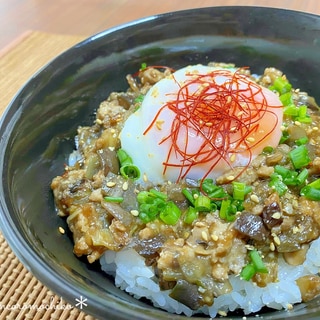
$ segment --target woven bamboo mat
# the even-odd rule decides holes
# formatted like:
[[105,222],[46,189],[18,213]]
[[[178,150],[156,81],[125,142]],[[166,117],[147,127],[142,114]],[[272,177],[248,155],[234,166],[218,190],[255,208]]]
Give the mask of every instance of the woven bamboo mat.
[[[0,232],[0,319],[16,320],[25,319],[53,319],[92,320],[93,318],[64,301],[62,298],[57,296],[37,280],[31,273],[27,271],[14,254]],[[24,83],[41,67],[60,53],[85,38],[80,36],[57,35],[31,31],[24,34],[13,42],[10,46],[0,50],[0,90],[1,94],[0,105],[0,115],[4,111],[6,107],[15,94]]]

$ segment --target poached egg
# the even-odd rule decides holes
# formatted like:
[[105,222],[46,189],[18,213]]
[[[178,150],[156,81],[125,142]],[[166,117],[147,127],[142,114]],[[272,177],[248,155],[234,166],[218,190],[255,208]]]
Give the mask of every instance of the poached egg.
[[128,117],[120,134],[121,146],[129,155],[132,159],[134,164],[139,167],[142,179],[158,184],[168,181],[177,182],[182,179],[189,178],[197,180],[205,177],[215,179],[227,170],[240,166],[247,167],[255,157],[260,154],[265,146],[276,147],[280,141],[283,112],[282,104],[277,95],[268,89],[259,85],[241,72],[236,68],[222,68],[200,65],[194,65],[180,69],[153,85],[146,94],[139,109]]

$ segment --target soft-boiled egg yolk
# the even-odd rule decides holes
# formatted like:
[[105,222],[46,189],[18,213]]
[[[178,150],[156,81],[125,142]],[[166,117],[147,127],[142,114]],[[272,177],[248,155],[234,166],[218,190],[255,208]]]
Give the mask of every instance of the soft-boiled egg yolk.
[[131,156],[135,165],[140,168],[142,177],[154,183],[161,183],[167,180],[172,181],[178,181],[183,178],[200,179],[206,177],[215,178],[231,168],[241,166],[246,167],[267,146],[277,146],[281,137],[281,128],[283,113],[282,105],[276,94],[266,88],[260,86],[236,69],[228,69],[199,65],[184,67],[156,83],[148,92],[144,98],[141,107],[128,118],[120,135],[122,148]]

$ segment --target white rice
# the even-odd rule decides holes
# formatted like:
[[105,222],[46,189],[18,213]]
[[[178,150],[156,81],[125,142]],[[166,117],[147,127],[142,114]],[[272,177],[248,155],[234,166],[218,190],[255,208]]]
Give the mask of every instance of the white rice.
[[230,276],[230,281],[233,288],[233,292],[215,298],[213,307],[203,307],[195,312],[189,308],[173,299],[169,295],[170,291],[161,291],[158,284],[152,268],[145,265],[144,258],[139,255],[134,249],[126,248],[119,252],[107,251],[100,259],[102,270],[108,274],[114,276],[116,286],[132,295],[138,299],[144,297],[150,300],[156,307],[161,308],[171,313],[184,314],[189,317],[196,313],[203,313],[208,315],[213,318],[219,313],[242,309],[245,315],[259,311],[264,306],[277,310],[290,308],[293,304],[301,302],[301,296],[300,291],[295,281],[299,277],[310,274],[317,274],[320,267],[320,239],[316,239],[311,245],[306,256],[306,260],[302,265],[294,267],[289,265],[281,258],[279,260],[278,282],[269,284],[265,287],[261,288],[255,285],[250,281],[244,281],[235,276]]

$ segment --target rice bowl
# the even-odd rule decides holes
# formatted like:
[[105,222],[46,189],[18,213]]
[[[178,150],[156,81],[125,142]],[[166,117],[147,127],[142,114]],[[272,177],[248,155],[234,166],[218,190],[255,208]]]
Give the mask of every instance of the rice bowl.
[[[1,172],[3,177],[1,187],[2,192],[1,205],[3,213],[1,221],[2,230],[10,245],[19,258],[44,284],[71,303],[81,295],[88,299],[88,306],[85,311],[99,318],[167,319],[167,313],[133,297],[114,287],[114,280],[101,272],[98,264],[91,265],[71,254],[73,249],[72,234],[61,235],[58,231],[59,227],[68,228],[62,219],[52,214],[55,210],[49,185],[52,178],[62,173],[63,166],[74,147],[74,138],[79,124],[90,125],[95,116],[94,112],[101,101],[114,89],[126,90],[125,75],[136,71],[143,60],[150,66],[160,61],[162,65],[182,66],[211,61],[221,61],[234,62],[238,65],[250,65],[259,75],[264,71],[259,67],[263,65],[275,66],[285,71],[295,88],[302,87],[318,100],[316,80],[319,74],[318,49],[315,33],[319,25],[318,17],[301,13],[263,8],[230,7],[194,10],[149,18],[96,35],[71,49],[42,69],[18,94],[2,118],[1,129]],[[270,319],[289,317],[317,317],[318,307],[316,299],[290,311],[264,313],[263,318]],[[184,315],[171,315],[176,319],[184,319]],[[33,121],[36,115],[39,120],[37,127]],[[193,319],[202,319],[196,314]],[[221,19],[222,15],[229,19]],[[32,189],[30,181],[34,181]]]

